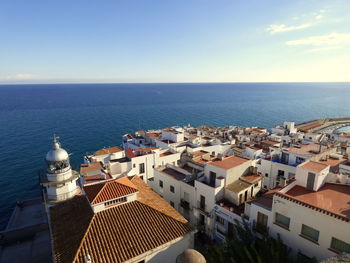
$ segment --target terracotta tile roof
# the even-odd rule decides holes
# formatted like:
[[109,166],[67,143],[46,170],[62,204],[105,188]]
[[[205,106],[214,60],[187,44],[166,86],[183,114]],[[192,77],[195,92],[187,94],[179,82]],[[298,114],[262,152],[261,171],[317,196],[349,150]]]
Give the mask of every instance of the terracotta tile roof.
[[[311,143],[309,144],[302,144],[298,147],[295,147],[293,146],[283,150],[286,151],[287,151],[291,153],[299,155],[312,156],[317,155],[319,150],[320,150],[320,145],[315,143]],[[321,145],[321,152],[325,151],[325,147],[322,147]]]
[[312,191],[305,188],[299,185],[295,186],[286,193],[276,193],[276,195],[286,199],[300,204],[327,214],[348,222],[350,222],[350,204],[349,200],[350,194],[350,185],[344,185],[327,183],[317,191]]
[[81,164],[80,173],[86,173],[92,171],[94,171],[103,169],[103,167],[102,162],[90,162],[92,163],[85,164]]
[[148,186],[146,185],[140,177],[136,176],[131,179],[131,181],[139,190],[138,196],[137,200],[142,203],[147,205],[160,212],[175,219],[180,222],[185,223],[189,222],[174,208],[165,200],[156,193]]
[[114,147],[112,147],[101,149],[95,152],[94,155],[105,155],[114,153],[122,151],[122,149],[116,146]]
[[83,240],[73,262],[79,262],[86,263],[85,258],[88,253],[91,256],[92,262],[123,262],[163,245],[187,234],[192,230],[188,224],[184,224],[138,201],[134,201],[99,212],[95,215]]
[[302,168],[313,172],[318,173],[327,168],[329,165],[313,161],[308,161],[306,162],[301,164],[300,167]]
[[[111,180],[112,178],[112,176],[108,173],[101,173],[99,174],[98,174],[90,176],[85,176],[83,177],[84,183],[84,185],[88,185],[89,184],[102,182],[106,180]],[[104,177],[105,175],[105,179]]]
[[233,168],[242,164],[251,161],[248,159],[236,156],[231,156],[223,158],[223,160],[217,159],[210,162],[207,163],[210,164],[226,170]]
[[128,148],[129,149],[125,149],[126,154],[129,158],[133,158],[136,157],[136,156],[133,151],[132,149]]
[[331,157],[326,160],[320,160],[317,162],[324,164],[332,166],[330,167],[338,166],[340,164],[346,163],[347,161],[347,159],[342,157],[343,158],[338,159],[332,158]]
[[160,137],[160,133],[148,132],[147,131],[146,136],[154,138],[159,138]]
[[104,202],[121,197],[134,193],[138,191],[136,187],[131,187],[124,184],[118,182],[118,180],[112,180],[114,181],[110,181],[92,185],[85,186],[84,189],[85,192],[87,197],[91,204],[96,204]]
[[[59,204],[51,209],[52,238],[54,246],[54,257],[56,261],[60,263],[67,262],[86,262],[86,255],[89,254],[93,262],[124,262],[142,254],[150,250],[155,249],[187,234],[193,230],[186,220],[172,207],[163,199],[144,183],[140,177],[135,176],[131,180],[126,177],[117,180],[120,184],[132,186],[139,189],[138,200],[130,202],[104,210],[94,214],[86,197],[87,196],[77,196],[63,203]],[[91,185],[97,188],[98,185]],[[95,192],[99,192],[98,187]]]
[[75,254],[93,216],[93,212],[86,197],[82,195],[78,195],[73,198],[62,203],[60,203],[50,208],[51,232],[51,236],[54,248],[54,257],[58,263],[72,262]]

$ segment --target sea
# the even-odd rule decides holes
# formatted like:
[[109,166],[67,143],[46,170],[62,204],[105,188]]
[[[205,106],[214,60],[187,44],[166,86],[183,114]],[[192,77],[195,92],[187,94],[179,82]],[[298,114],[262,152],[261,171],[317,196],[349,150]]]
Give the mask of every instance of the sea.
[[63,147],[69,152],[73,167],[78,168],[84,155],[105,147],[120,145],[123,134],[141,130],[179,125],[233,125],[256,126],[270,128],[286,120],[298,123],[320,118],[331,117],[350,116],[350,83],[181,83],[150,84],[56,84],[0,85],[0,229],[4,228],[17,201],[39,197],[40,193],[38,170],[44,168],[44,158],[51,145],[53,134],[57,134]]

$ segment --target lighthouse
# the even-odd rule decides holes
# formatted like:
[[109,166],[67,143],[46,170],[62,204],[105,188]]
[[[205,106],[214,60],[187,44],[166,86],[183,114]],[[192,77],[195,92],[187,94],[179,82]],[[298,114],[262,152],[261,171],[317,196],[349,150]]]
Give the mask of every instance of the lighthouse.
[[54,203],[63,201],[69,199],[79,193],[80,193],[80,188],[78,184],[79,174],[78,172],[72,170],[70,165],[69,156],[66,150],[64,150],[58,140],[58,137],[54,136],[52,149],[46,154],[45,163],[46,161],[46,174],[40,177],[41,184],[44,188],[44,198],[47,203]]

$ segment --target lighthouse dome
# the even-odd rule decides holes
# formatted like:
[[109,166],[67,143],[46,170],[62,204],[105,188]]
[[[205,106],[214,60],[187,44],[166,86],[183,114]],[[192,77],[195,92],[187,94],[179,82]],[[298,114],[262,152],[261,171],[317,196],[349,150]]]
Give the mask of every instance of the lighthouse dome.
[[52,162],[63,161],[68,159],[69,157],[68,153],[64,149],[60,148],[56,149],[53,149],[49,151],[46,155],[46,160]]
[[61,171],[69,169],[70,166],[69,161],[69,156],[66,150],[62,149],[60,144],[57,139],[59,139],[55,136],[54,135],[53,147],[46,155],[46,161],[49,173],[50,172],[55,172],[53,173],[61,172]]

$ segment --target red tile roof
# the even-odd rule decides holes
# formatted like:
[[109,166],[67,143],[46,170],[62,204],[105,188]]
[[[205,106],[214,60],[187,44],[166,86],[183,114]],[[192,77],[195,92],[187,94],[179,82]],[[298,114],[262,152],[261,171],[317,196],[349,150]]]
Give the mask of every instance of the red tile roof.
[[285,194],[281,193],[277,193],[275,194],[283,198],[284,198],[319,211],[331,215],[348,222],[350,221],[350,185],[344,185],[327,183],[315,192],[307,189],[301,186],[295,186],[287,192]]
[[317,173],[318,173],[330,166],[329,165],[313,161],[308,161],[300,165],[301,168]]
[[[182,217],[179,213],[149,187],[145,184],[141,178],[136,176],[131,179],[125,177],[117,180],[120,184],[132,186],[139,190],[137,200],[116,206],[110,208],[93,214],[90,204],[85,196],[77,196],[69,200],[51,208],[51,219],[54,257],[57,263],[70,262],[86,262],[86,256],[89,254],[93,262],[123,262],[134,258],[148,251],[156,249],[189,233],[193,230],[186,219]],[[101,190],[101,184],[93,185],[95,198]]]
[[112,147],[101,149],[95,152],[94,155],[105,155],[114,153],[122,151],[122,149],[116,146],[114,147]]
[[125,149],[125,151],[127,155],[129,158],[133,158],[137,156],[134,154],[132,149],[128,148],[129,149]]
[[129,260],[150,250],[155,249],[161,246],[187,234],[192,230],[188,224],[184,224],[138,201],[134,201],[102,211],[95,215],[85,235],[73,262],[78,262],[85,263],[87,253],[91,256],[92,262],[123,262]]
[[95,171],[103,169],[103,167],[102,162],[90,162],[92,163],[85,164],[81,164],[80,173],[86,173],[91,171]]
[[110,181],[92,185],[85,186],[84,189],[85,192],[87,197],[91,204],[97,204],[128,195],[129,195],[138,191],[136,187],[127,186],[127,185],[121,183],[116,180],[112,180],[114,181]]
[[261,205],[266,208],[271,209],[272,209],[273,197],[274,193],[275,194],[282,189],[281,187],[277,187],[269,190],[263,194],[259,197],[258,197],[252,201],[249,201],[253,204]]
[[[112,177],[109,173],[103,174],[100,173],[100,174],[89,176],[85,176],[83,177],[84,183],[84,185],[88,185],[89,184],[102,182],[106,180],[111,180],[112,178]],[[105,176],[107,177],[103,178],[105,174]]]
[[231,156],[227,157],[224,157],[223,160],[217,159],[207,163],[223,169],[228,170],[235,167],[247,162],[251,161],[248,159],[236,156]]
[[50,208],[51,232],[51,237],[54,248],[54,257],[58,263],[72,262],[74,255],[78,249],[82,239],[87,229],[94,214],[90,205],[86,197],[82,195],[78,195],[64,202],[58,204]]

